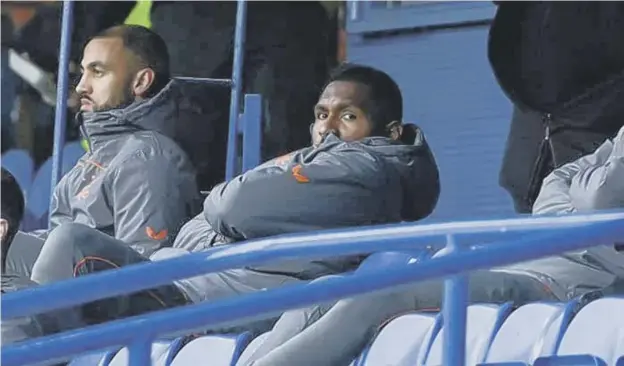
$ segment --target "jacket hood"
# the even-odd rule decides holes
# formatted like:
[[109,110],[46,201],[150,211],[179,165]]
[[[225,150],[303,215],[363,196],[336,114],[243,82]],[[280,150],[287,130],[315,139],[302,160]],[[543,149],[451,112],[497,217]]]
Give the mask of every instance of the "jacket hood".
[[[488,56],[495,76],[502,89],[516,106],[544,114],[550,114],[554,120],[569,127],[598,129],[613,132],[622,122],[613,120],[624,113],[624,63],[621,52],[617,51],[624,40],[624,21],[618,19],[624,10],[620,3],[575,3],[501,2],[489,34]],[[571,72],[581,69],[587,70],[587,75],[576,78],[570,96],[558,102],[548,101],[532,97],[531,90],[535,90],[535,78],[527,77],[528,59],[537,62],[544,62],[543,67],[532,65],[545,71],[562,68]],[[556,60],[523,55],[523,50],[533,50],[537,53],[544,48],[555,48]],[[591,53],[595,48],[598,54],[590,62],[580,61],[575,52]],[[555,94],[569,95],[555,84],[546,86]],[[573,19],[584,9],[587,17],[578,22]],[[589,23],[594,18],[601,19],[601,27],[593,26]],[[542,82],[549,82],[537,77]]]
[[[406,221],[414,221],[422,219],[430,215],[437,204],[440,193],[439,171],[433,154],[425,138],[423,131],[417,126],[413,124],[404,124],[401,139],[397,141],[387,137],[369,137],[358,141],[377,156],[383,157],[385,162],[391,165],[401,175],[402,194],[404,198],[401,214],[402,219]],[[304,162],[312,159],[318,154],[324,151],[333,149],[346,143],[335,135],[330,133],[318,147],[311,147],[300,150],[301,158]]]
[[126,107],[96,112],[82,112],[77,118],[86,137],[92,145],[116,135],[144,130],[157,132],[171,138],[175,139],[181,129],[180,125],[199,124],[207,112],[200,101],[203,93],[215,86],[176,79],[172,79],[160,92],[153,97],[142,101],[135,102]]
[[439,171],[433,154],[422,131],[418,126],[411,124],[404,124],[401,141],[397,141],[383,137],[371,137],[362,141],[379,155],[380,155],[400,173],[404,199],[401,215],[404,220],[411,221],[423,219],[432,213],[438,201],[440,189]]

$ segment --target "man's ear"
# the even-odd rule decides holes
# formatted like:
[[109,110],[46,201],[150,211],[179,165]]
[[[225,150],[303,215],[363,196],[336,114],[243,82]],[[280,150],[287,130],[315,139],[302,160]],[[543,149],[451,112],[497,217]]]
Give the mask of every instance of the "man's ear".
[[5,238],[8,233],[9,228],[8,223],[9,222],[5,219],[0,219],[0,240],[3,244],[5,239]]
[[391,121],[386,127],[387,132],[388,130],[388,135],[391,139],[396,141],[400,140],[403,132],[403,126],[401,122],[399,121]]
[[132,84],[132,90],[134,95],[138,97],[143,98],[147,97],[148,92],[151,86],[153,85],[155,77],[155,72],[150,68],[145,68],[138,71],[135,76],[134,80]]

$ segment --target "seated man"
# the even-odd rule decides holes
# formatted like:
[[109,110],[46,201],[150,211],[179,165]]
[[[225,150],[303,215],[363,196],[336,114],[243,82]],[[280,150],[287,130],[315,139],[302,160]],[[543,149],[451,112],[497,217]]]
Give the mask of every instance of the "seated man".
[[[204,202],[204,212],[189,222],[181,229],[173,248],[164,248],[151,255],[152,261],[190,252],[206,251],[216,246],[276,235],[324,229],[400,222],[424,218],[433,211],[439,195],[439,175],[434,159],[421,131],[414,126],[402,125],[402,96],[396,83],[385,73],[365,66],[345,65],[333,74],[323,91],[315,108],[315,121],[311,128],[313,145],[264,164],[214,188]],[[207,301],[313,279],[326,274],[339,273],[355,268],[361,259],[348,257],[316,261],[296,260],[253,268],[235,269],[200,276],[176,282],[175,287],[194,302]],[[67,224],[53,231],[42,251],[45,261],[38,260],[32,275],[38,282],[49,283],[96,270],[89,263],[93,257],[103,258],[117,267],[147,259],[113,238],[78,224]],[[118,310],[108,310],[110,314],[123,313]],[[120,300],[117,309],[127,302]]]
[[[78,116],[81,131],[89,146],[89,151],[60,181],[52,198],[51,230],[64,223],[80,223],[100,231],[117,239],[138,252],[147,256],[159,248],[172,245],[176,234],[184,222],[199,212],[201,202],[196,184],[195,170],[187,155],[174,139],[184,108],[181,101],[189,89],[179,81],[170,79],[167,49],[162,39],[156,34],[146,28],[138,26],[117,26],[109,29],[94,37],[85,47],[81,66],[82,76],[76,90],[80,97],[81,111]],[[31,247],[17,240],[11,255],[19,256],[21,250],[28,251]]]
[[[4,293],[16,291],[37,285],[28,278],[7,271],[7,256],[24,214],[24,198],[20,187],[12,175],[2,167],[1,178],[1,190],[2,194],[0,222],[1,260],[1,292]],[[71,319],[71,314],[59,311],[49,314],[5,320],[1,322],[3,344],[15,342],[56,332],[62,329],[69,329],[79,326],[79,323]]]
[[[245,354],[238,365],[270,366],[293,365],[346,365],[354,359],[374,334],[379,325],[391,317],[404,312],[427,308],[437,308],[441,307],[443,283],[440,279],[414,284],[406,291],[392,293],[364,295],[339,301],[334,304],[323,304],[304,309],[287,312],[278,320],[270,334],[252,354]],[[624,253],[620,253],[612,246],[600,246],[584,250],[488,270],[476,271],[470,274],[470,301],[475,302],[500,302],[514,301],[517,305],[531,301],[548,300],[565,301],[595,290],[601,290],[606,293],[624,293],[621,282],[624,278]],[[593,153],[557,169],[545,179],[534,207],[534,214],[562,214],[605,209],[624,208],[624,127],[613,141],[608,140]]]

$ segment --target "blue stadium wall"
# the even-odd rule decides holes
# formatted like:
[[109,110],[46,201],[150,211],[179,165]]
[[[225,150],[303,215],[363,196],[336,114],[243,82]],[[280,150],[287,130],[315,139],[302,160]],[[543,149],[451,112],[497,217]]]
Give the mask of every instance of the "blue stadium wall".
[[390,2],[350,1],[346,7],[347,57],[349,61],[371,65],[387,72],[400,84],[404,99],[404,117],[406,122],[414,122],[423,128],[437,159],[441,174],[442,189],[439,204],[431,218],[439,220],[498,217],[514,213],[511,198],[498,184],[498,176],[511,116],[511,104],[502,93],[492,73],[487,57],[487,44],[489,24],[495,13],[495,6],[489,2]]

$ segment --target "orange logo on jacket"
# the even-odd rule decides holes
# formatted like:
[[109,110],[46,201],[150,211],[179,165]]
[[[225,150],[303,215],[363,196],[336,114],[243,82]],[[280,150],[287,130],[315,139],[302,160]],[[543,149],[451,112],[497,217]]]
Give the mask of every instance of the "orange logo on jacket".
[[147,236],[152,239],[158,241],[164,240],[168,235],[168,231],[165,229],[158,232],[156,232],[153,228],[148,226],[145,231]]
[[306,176],[301,173],[302,166],[300,164],[296,165],[292,168],[292,174],[296,181],[300,183],[306,183],[310,182],[310,179]]

